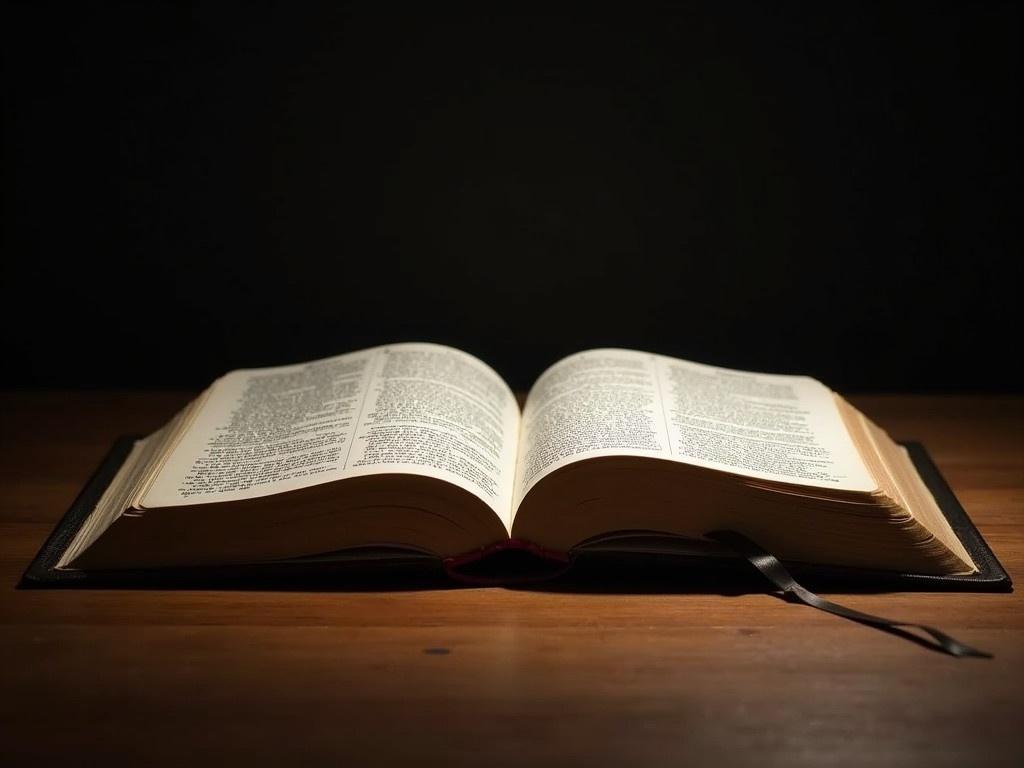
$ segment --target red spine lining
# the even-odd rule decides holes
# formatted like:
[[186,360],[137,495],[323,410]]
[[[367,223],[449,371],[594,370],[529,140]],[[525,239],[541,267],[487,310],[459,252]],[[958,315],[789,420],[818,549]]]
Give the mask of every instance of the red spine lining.
[[501,578],[471,575],[460,572],[461,568],[469,564],[478,562],[496,553],[509,550],[526,551],[544,560],[557,563],[564,567],[558,573],[570,566],[570,558],[567,553],[547,549],[529,541],[514,538],[495,543],[469,552],[444,559],[443,564],[447,572],[453,579],[466,583],[482,585],[491,585],[505,583],[519,583],[551,579],[553,574],[549,573],[542,575],[525,575],[521,577]]

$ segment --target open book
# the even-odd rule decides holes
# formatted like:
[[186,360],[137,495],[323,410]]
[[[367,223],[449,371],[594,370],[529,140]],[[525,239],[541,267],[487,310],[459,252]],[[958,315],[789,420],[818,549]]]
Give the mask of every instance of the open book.
[[485,363],[459,350],[432,344],[410,343],[378,347],[300,365],[235,371],[220,378],[158,432],[138,441],[55,565],[63,571],[222,565],[406,551],[463,563],[511,543],[557,557],[583,551],[684,552],[710,531],[727,528],[748,535],[786,561],[929,575],[974,574],[979,568],[947,520],[902,447],[826,386],[808,377],[741,372],[625,349],[596,349],[568,356],[541,374],[521,409],[506,383]]

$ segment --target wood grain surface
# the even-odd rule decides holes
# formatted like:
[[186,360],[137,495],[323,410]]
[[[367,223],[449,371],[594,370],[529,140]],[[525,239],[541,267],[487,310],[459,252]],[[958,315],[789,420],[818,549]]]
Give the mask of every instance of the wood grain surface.
[[[24,568],[119,433],[146,433],[166,421],[190,396],[184,392],[4,393],[0,535],[0,763],[7,765],[367,765],[388,764],[501,766],[576,765],[1024,765],[1024,599],[1018,594],[858,594],[842,598],[850,607],[938,626],[996,655],[994,660],[955,660],[873,630],[765,595],[563,593],[492,589],[447,589],[388,592],[158,591],[27,591],[14,588]],[[850,399],[898,439],[921,439],[1011,576],[1024,579],[1024,398],[869,396]]]

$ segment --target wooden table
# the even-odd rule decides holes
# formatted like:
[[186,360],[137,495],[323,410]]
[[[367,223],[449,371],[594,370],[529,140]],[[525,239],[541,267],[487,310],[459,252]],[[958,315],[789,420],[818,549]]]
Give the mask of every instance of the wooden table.
[[[363,765],[397,762],[479,766],[598,765],[990,765],[1024,761],[1024,597],[1019,594],[902,594],[849,596],[844,602],[863,610],[939,625],[963,640],[994,652],[995,660],[955,660],[885,634],[765,595],[729,597],[697,594],[574,594],[485,589],[385,592],[127,591],[16,591],[23,569],[118,434],[153,430],[187,400],[187,393],[55,393],[2,395],[3,430],[0,559],[0,764],[178,765],[217,760],[221,763]],[[1011,575],[1024,579],[1024,399],[872,396],[852,400],[898,438],[922,440]]]

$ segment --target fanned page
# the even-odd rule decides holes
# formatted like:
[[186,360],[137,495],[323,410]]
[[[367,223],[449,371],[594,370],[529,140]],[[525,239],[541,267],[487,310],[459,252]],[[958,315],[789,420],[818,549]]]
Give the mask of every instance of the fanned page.
[[374,348],[299,365],[235,371],[214,382],[189,428],[175,446],[141,499],[142,508],[168,507],[249,499],[356,476],[383,473],[412,473],[446,480],[480,497],[509,528],[520,414],[515,398],[502,378],[483,362],[458,350],[434,344],[407,343]]
[[529,394],[523,415],[517,471],[515,507],[541,478],[568,464],[592,457],[632,455],[678,461],[768,481],[852,491],[874,491],[876,484],[858,453],[844,425],[831,390],[810,377],[753,373],[721,368],[648,353],[619,349],[599,349],[574,354],[556,363],[541,376]]

